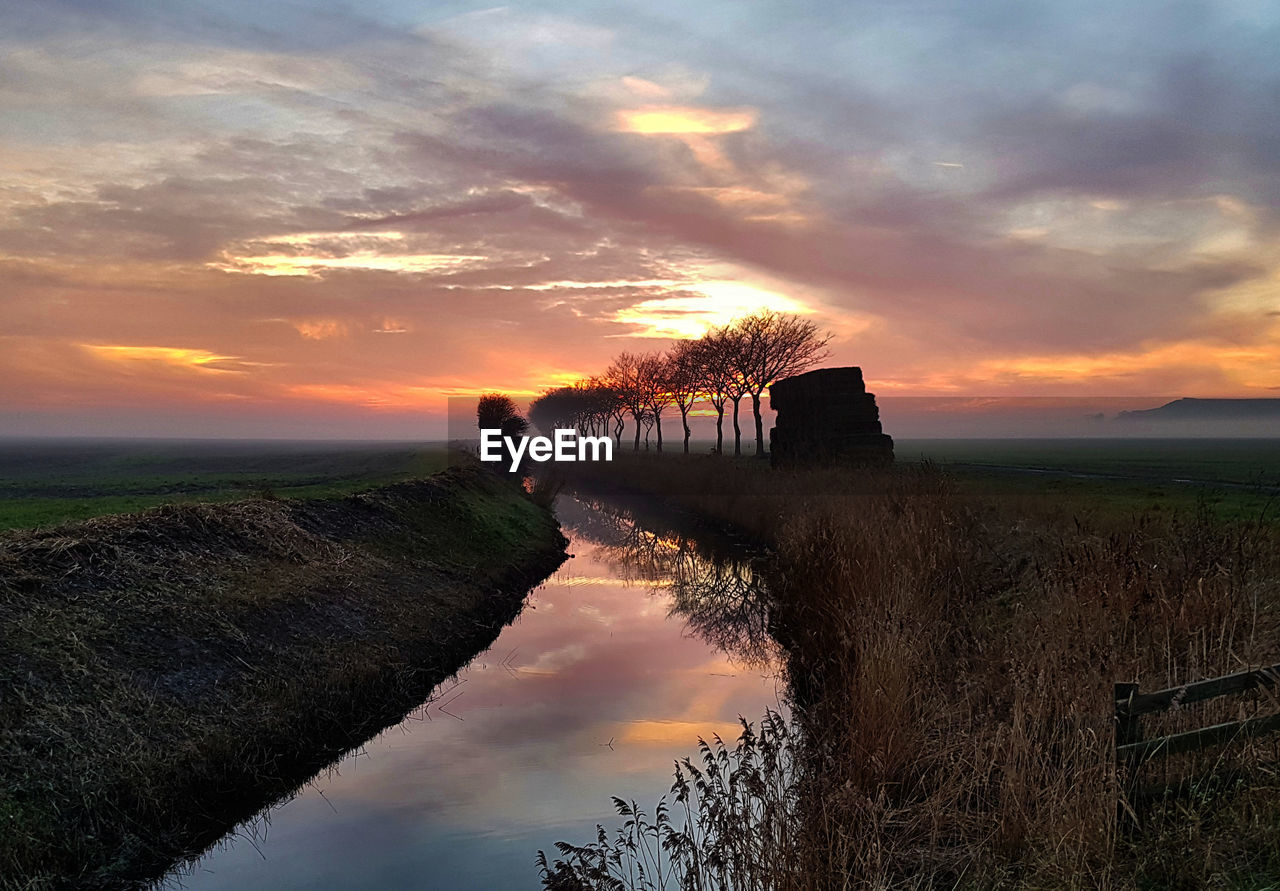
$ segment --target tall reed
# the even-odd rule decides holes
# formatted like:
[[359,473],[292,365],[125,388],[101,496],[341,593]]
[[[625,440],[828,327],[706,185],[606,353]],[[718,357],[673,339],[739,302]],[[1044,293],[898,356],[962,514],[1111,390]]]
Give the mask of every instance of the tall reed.
[[591,888],[648,891],[672,888],[704,891],[777,887],[779,879],[796,869],[794,833],[801,823],[797,820],[794,741],[791,728],[780,714],[770,711],[757,728],[743,719],[743,730],[732,749],[717,736],[710,744],[699,739],[700,764],[687,757],[676,765],[670,805],[665,797],[658,802],[651,819],[634,801],[612,799],[622,823],[611,836],[599,825],[596,842],[578,846],[563,841],[555,844],[561,856],[552,862],[540,850],[537,860],[547,889]]
[[[1177,793],[1151,808],[1127,800],[1113,764],[1113,682],[1134,679],[1148,690],[1280,661],[1280,550],[1274,525],[1221,522],[1204,506],[1180,515],[1068,514],[1048,498],[1011,500],[959,492],[947,475],[929,466],[863,473],[757,474],[753,492],[680,497],[684,504],[751,528],[773,545],[773,629],[785,652],[793,707],[794,825],[786,835],[788,865],[754,888],[899,887],[1202,887],[1207,884],[1252,885],[1280,878],[1280,754],[1273,739],[1244,743],[1146,768],[1138,780],[1172,786]],[[1181,708],[1150,724],[1149,733],[1163,733],[1280,709],[1265,693]]]

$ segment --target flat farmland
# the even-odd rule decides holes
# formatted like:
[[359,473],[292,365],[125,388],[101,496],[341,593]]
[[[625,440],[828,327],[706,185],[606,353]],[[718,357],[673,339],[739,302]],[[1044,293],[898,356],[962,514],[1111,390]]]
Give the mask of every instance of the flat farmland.
[[133,512],[161,504],[198,501],[221,501],[265,495],[283,498],[330,497],[427,475],[446,467],[447,453],[443,442],[401,443],[254,441],[184,441],[162,440],[99,441],[71,440],[12,440],[0,442],[0,529],[43,526],[102,515]]
[[1015,496],[1032,495],[1056,497],[1068,508],[1127,512],[1182,510],[1202,503],[1221,516],[1241,519],[1276,518],[1280,505],[1280,439],[903,439],[894,444],[898,462],[929,460],[947,468],[963,485]]

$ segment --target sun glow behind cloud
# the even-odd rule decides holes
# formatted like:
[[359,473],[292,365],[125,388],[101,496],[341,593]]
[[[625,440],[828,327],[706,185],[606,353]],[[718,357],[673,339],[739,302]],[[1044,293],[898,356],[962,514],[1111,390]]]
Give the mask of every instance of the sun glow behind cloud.
[[229,272],[271,276],[313,276],[323,270],[361,270],[426,274],[456,271],[483,263],[487,258],[477,255],[433,254],[390,254],[366,249],[339,257],[288,255],[279,254],[228,258],[222,262],[211,264],[214,268]]
[[677,139],[685,144],[696,160],[706,169],[724,174],[735,173],[734,166],[726,156],[717,137],[749,130],[756,125],[758,113],[752,108],[722,109],[691,106],[650,105],[637,108],[620,110],[615,113],[613,129],[619,132]]
[[757,110],[748,108],[732,109],[701,108],[690,106],[645,106],[640,108],[619,110],[615,115],[616,129],[621,132],[654,135],[717,135],[744,131],[754,127],[757,117]]
[[694,339],[701,336],[714,327],[723,326],[742,316],[764,309],[803,314],[813,312],[808,306],[784,294],[736,281],[692,281],[672,295],[642,301],[618,311],[614,317],[616,321],[636,327],[627,335],[656,338]]
[[482,265],[490,258],[483,254],[422,251],[404,232],[390,230],[374,232],[336,230],[281,234],[234,245],[223,251],[219,259],[208,264],[210,268],[226,272],[271,276],[315,276],[327,270],[385,271],[424,274],[453,272]]

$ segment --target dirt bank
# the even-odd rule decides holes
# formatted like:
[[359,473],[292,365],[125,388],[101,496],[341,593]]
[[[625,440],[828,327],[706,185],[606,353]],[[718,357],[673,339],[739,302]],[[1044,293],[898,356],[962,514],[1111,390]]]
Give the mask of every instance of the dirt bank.
[[469,467],[341,499],[306,501],[253,500],[223,504],[163,507],[129,517],[107,517],[49,530],[5,534],[0,545],[0,886],[20,888],[112,888],[139,885],[214,841],[235,823],[290,792],[319,769],[412,709],[484,647],[519,611],[525,592],[565,560],[565,542],[551,514],[504,481]]

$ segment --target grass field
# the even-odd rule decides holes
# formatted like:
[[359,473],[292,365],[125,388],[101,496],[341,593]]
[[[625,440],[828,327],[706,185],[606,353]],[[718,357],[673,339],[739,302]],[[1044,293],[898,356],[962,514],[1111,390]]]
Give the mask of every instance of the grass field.
[[129,513],[166,503],[223,501],[265,494],[285,498],[334,496],[431,474],[447,465],[444,443],[406,443],[145,441],[14,440],[0,443],[0,529],[36,527],[108,514]]
[[[31,440],[0,442],[0,529],[33,527],[109,514],[128,513],[165,503],[230,500],[267,493],[284,498],[334,496],[429,474],[446,466],[444,443],[243,442]],[[904,439],[896,442],[897,461],[909,463],[926,459],[946,467],[962,486],[1007,494],[1011,498],[1052,495],[1068,510],[1122,512],[1180,510],[1204,500],[1217,515],[1234,519],[1280,515],[1280,441],[1252,439],[1222,440],[1196,439]],[[695,440],[692,451],[704,455],[710,444]]]
[[1196,482],[1280,486],[1280,441],[1263,439],[968,439],[898,440],[894,448],[899,461],[912,461],[924,457],[939,463],[967,466],[986,465],[1112,476],[1156,481],[1181,480]]
[[1203,502],[1218,516],[1230,519],[1280,518],[1280,440],[1252,439],[1010,439],[900,440],[894,444],[898,462],[929,460],[947,468],[961,486],[1016,498],[1050,496],[1070,511],[1138,513],[1182,510]]

